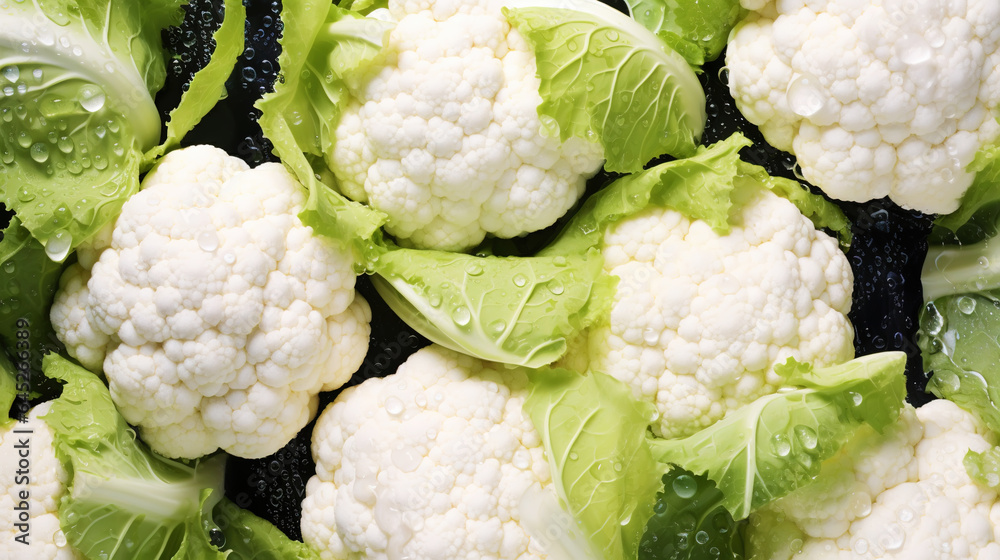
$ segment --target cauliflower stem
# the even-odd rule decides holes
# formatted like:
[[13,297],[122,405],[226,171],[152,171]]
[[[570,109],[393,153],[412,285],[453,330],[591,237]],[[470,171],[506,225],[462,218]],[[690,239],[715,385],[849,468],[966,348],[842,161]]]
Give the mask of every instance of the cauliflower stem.
[[141,442],[115,408],[109,392],[98,377],[58,355],[48,355],[44,362],[45,374],[66,384],[60,397],[46,404],[36,431],[51,434],[51,445],[46,448],[39,439],[33,452],[37,462],[47,456],[57,461],[68,494],[57,503],[61,528],[66,538],[61,542],[54,536],[56,547],[65,547],[66,541],[85,558],[165,560],[183,558],[190,560],[277,560],[291,558],[307,560],[316,556],[305,546],[290,540],[268,523],[240,509],[223,497],[226,455],[220,454],[187,463],[155,455]]

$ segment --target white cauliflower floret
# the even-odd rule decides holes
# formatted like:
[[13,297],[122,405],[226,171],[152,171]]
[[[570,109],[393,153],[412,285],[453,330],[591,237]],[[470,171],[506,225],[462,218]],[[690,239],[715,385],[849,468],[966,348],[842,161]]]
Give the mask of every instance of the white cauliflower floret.
[[207,145],[171,152],[145,179],[142,190],[127,201],[99,258],[87,258],[67,269],[51,311],[52,325],[72,356],[88,368],[105,372],[114,401],[127,421],[140,427],[143,437],[157,452],[170,457],[198,458],[219,448],[241,457],[262,457],[279,450],[315,415],[319,393],[342,386],[363,361],[368,346],[370,311],[366,302],[354,292],[353,258],[348,249],[315,235],[297,217],[306,199],[303,190],[280,164],[266,164],[251,170],[241,161]]
[[[55,454],[52,429],[40,418],[49,412],[52,403],[44,403],[32,408],[25,422],[18,422],[0,431],[0,487],[4,490],[0,497],[0,506],[4,511],[0,544],[0,557],[11,559],[21,558],[35,560],[76,560],[85,558],[71,547],[61,529],[58,514],[59,503],[65,492],[68,475]],[[28,492],[28,499],[23,499],[20,492]],[[19,535],[26,543],[15,540]],[[24,510],[26,519],[19,517]],[[16,523],[26,523],[21,528]],[[27,465],[19,464],[24,459]],[[26,535],[21,529],[27,529]]]
[[886,0],[859,2],[844,0],[762,2],[743,0],[743,6],[758,11],[734,30],[727,53],[730,89],[741,112],[760,129],[769,143],[796,155],[804,177],[836,199],[862,201],[888,196],[904,207],[935,213],[953,212],[974,177],[965,171],[980,147],[1000,135],[993,111],[1000,105],[1000,4],[995,0],[964,0],[960,2]]
[[[992,447],[985,429],[969,414],[950,401],[937,400],[915,410],[908,406],[898,423],[881,436],[867,427],[826,463],[816,481],[771,504],[751,517],[752,542],[765,543],[764,550],[751,551],[756,559],[785,560],[793,557],[814,560],[849,560],[887,558],[914,560],[986,560],[1000,557],[1000,510],[996,491],[978,485],[968,476],[963,460],[968,449],[979,453]],[[768,541],[779,533],[799,535],[791,548]]]
[[459,1],[389,1],[389,15],[398,22],[389,37],[385,64],[356,92],[337,124],[335,147],[326,157],[345,195],[368,204],[388,214],[387,230],[408,245],[447,250],[467,249],[479,243],[487,234],[508,238],[545,228],[562,216],[584,192],[585,182],[603,163],[603,149],[597,144],[574,138],[562,143],[556,135],[544,134],[537,110],[541,102],[534,54],[523,37],[505,20],[498,0]]
[[651,209],[616,224],[605,233],[603,251],[606,271],[620,278],[608,322],[589,331],[586,342],[589,364],[566,362],[569,367],[602,371],[630,385],[636,397],[655,403],[661,417],[656,431],[665,438],[689,435],[716,422],[727,413],[777,389],[782,383],[773,367],[792,357],[819,367],[841,363],[853,358],[853,330],[845,314],[850,310],[853,278],[849,264],[836,240],[819,231],[792,203],[764,189],[752,189],[735,201],[730,234],[718,235],[705,221],[690,220],[672,209]]
[[345,558],[430,560],[444,558],[508,559],[528,560],[545,558],[536,538],[523,527],[519,505],[528,491],[554,492],[542,443],[522,407],[527,394],[526,374],[433,346],[414,353],[391,377],[371,379],[344,391],[318,419],[313,437],[313,453],[317,466],[316,475],[309,480],[303,505],[302,531],[305,542],[317,548],[324,559]]

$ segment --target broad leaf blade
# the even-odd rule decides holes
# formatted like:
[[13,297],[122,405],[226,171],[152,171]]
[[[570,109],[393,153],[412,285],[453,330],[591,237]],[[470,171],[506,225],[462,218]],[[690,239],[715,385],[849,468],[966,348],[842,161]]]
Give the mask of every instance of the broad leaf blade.
[[[963,196],[960,207],[954,212],[938,218],[935,222],[936,230],[933,236],[940,242],[953,235],[964,243],[980,241],[983,237],[996,235],[995,215],[998,210],[997,205],[1000,201],[1000,191],[997,187],[1000,182],[1000,143],[994,143],[980,149],[966,171],[977,174],[972,183]],[[984,210],[989,211],[985,216],[977,217],[976,214]]]
[[[738,0],[701,0],[697,2],[682,0],[626,0],[633,18],[638,22],[655,33],[674,37],[670,41],[671,45],[682,42],[696,49],[700,56],[690,55],[684,56],[695,66],[699,66],[705,61],[715,60],[726,46],[730,32],[737,22],[745,16],[746,10],[742,8]],[[684,54],[683,50],[675,45],[675,49]]]
[[575,254],[601,246],[605,230],[608,226],[651,207],[673,208],[692,219],[702,219],[718,231],[727,232],[733,192],[743,163],[739,159],[739,150],[751,144],[744,136],[737,134],[708,148],[701,148],[698,153],[690,158],[663,163],[643,172],[621,178],[589,198],[576,213],[553,243],[540,252],[541,255],[560,254],[564,255]]
[[802,214],[811,220],[817,229],[826,229],[837,236],[843,249],[849,247],[852,239],[851,223],[839,207],[822,196],[811,192],[808,188],[796,181],[790,179],[770,176],[765,169],[759,166],[740,161],[739,166],[741,175],[747,180],[753,181],[794,204]]
[[50,397],[58,393],[58,385],[43,376],[42,357],[46,352],[57,351],[61,349],[49,319],[49,310],[58,286],[62,265],[49,259],[43,247],[20,223],[19,219],[15,217],[4,231],[0,240],[0,340],[13,364],[14,369],[28,374],[27,385],[28,393]]
[[564,370],[543,370],[533,374],[531,392],[523,406],[543,441],[560,498],[581,526],[591,543],[605,560],[635,558],[646,522],[651,516],[662,469],[653,458],[645,441],[648,425],[657,414],[653,405],[635,399],[626,385],[602,373],[591,373],[586,376]]
[[[281,74],[273,92],[265,95],[256,105],[262,112],[260,123],[262,130],[275,147],[275,152],[310,192],[307,206],[301,217],[303,221],[323,234],[339,239],[369,240],[386,219],[384,215],[365,206],[348,200],[334,190],[332,174],[326,172],[322,157],[332,145],[335,129],[347,97],[347,80],[379,55],[391,26],[319,0],[284,2],[281,15],[285,31],[280,41],[282,50],[279,60]],[[325,183],[317,179],[318,173],[324,177]]]
[[179,550],[200,551],[191,558],[221,559],[225,557],[216,550],[214,555],[204,554],[210,549],[208,531],[198,523],[189,523],[192,518],[197,519],[210,493],[214,493],[209,509],[222,495],[225,456],[220,456],[191,464],[165,459],[153,453],[142,443],[117,411],[108,390],[96,375],[55,354],[49,354],[42,363],[47,376],[66,382],[61,395],[42,419],[53,429],[56,455],[72,475],[69,485],[69,495],[59,505],[60,523],[68,541],[88,558],[164,560],[174,558]]
[[579,256],[533,257],[483,257],[438,251],[394,248],[386,251],[374,261],[374,284],[384,299],[403,320],[427,338],[445,347],[489,361],[536,367],[553,362],[565,352],[568,339],[605,314],[614,288],[614,280],[602,271],[603,260],[595,250]]
[[1000,305],[997,300],[1000,290],[995,289],[980,293],[941,296],[929,303],[921,313],[919,342],[925,370],[933,372],[926,389],[939,397],[951,400],[967,411],[972,412],[992,430],[1000,430],[1000,410],[995,403],[1000,403],[1000,344],[994,334],[1000,326]]
[[905,403],[905,353],[891,352],[858,358],[846,364],[812,371],[811,368],[786,370],[789,384],[801,386],[765,396],[731,413],[714,425],[684,439],[651,441],[654,455],[661,461],[677,464],[697,474],[705,474],[717,484],[724,497],[723,505],[737,519],[745,518],[753,511],[804,484],[818,473],[822,462],[834,454],[864,422],[880,430],[897,417]]
[[87,558],[168,560],[281,559],[317,560],[305,545],[291,541],[270,524],[238,508],[223,497],[225,454],[191,462],[183,462],[162,458],[136,439],[135,434],[117,411],[108,390],[97,376],[55,354],[46,357],[44,365],[47,374],[66,383],[62,395],[53,401],[49,412],[42,418],[53,430],[56,455],[70,474],[69,494],[59,505],[61,527],[70,543]]
[[239,507],[224,497],[214,508],[212,518],[224,537],[219,540],[219,546],[228,553],[227,560],[319,560],[319,555],[311,548],[303,543],[292,540],[270,523]]
[[639,560],[700,560],[710,558],[723,558],[729,560],[741,560],[745,557],[742,527],[722,505],[723,495],[709,479],[675,467],[662,477],[663,490],[657,493],[654,513],[646,525],[638,555]]
[[660,39],[624,15],[613,11],[599,14],[570,9],[525,7],[507,10],[507,18],[527,39],[535,51],[542,101],[538,113],[557,127],[559,136],[564,140],[574,136],[598,141],[604,146],[607,170],[615,172],[633,172],[641,170],[647,162],[663,154],[681,157],[693,155],[703,130],[705,121],[705,96],[699,81],[685,60]]
[[[4,121],[4,134],[0,136],[0,151],[4,164],[0,169],[0,201],[17,213],[25,227],[48,248],[53,260],[62,260],[71,249],[90,237],[117,214],[126,198],[137,190],[140,152],[153,146],[159,140],[160,119],[152,97],[162,86],[166,75],[165,54],[159,32],[180,22],[182,1],[121,2],[109,0],[81,0],[73,2],[8,2],[0,10],[0,24],[6,39],[0,47],[0,68],[4,68],[2,83],[5,95],[0,98],[0,113]],[[20,44],[30,45],[27,53],[21,52]]]

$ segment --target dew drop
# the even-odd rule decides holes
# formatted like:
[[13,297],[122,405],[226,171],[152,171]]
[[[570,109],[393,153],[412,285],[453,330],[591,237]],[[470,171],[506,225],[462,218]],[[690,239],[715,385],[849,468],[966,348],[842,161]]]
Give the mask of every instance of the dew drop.
[[551,293],[555,295],[560,295],[564,293],[564,287],[562,283],[558,280],[552,280],[546,286]]
[[863,395],[857,392],[849,392],[852,402],[855,406],[860,406],[863,401]]
[[648,345],[654,345],[658,343],[660,339],[660,332],[655,329],[651,328],[646,328],[643,332],[643,338],[644,342]]
[[900,521],[904,523],[908,523],[914,519],[915,515],[913,510],[908,507],[904,506],[897,511],[897,517]]
[[79,100],[82,107],[87,111],[93,113],[103,109],[105,102],[105,94],[99,86],[92,84],[88,84],[80,88],[79,95]]
[[480,264],[476,263],[470,263],[466,268],[466,273],[470,276],[479,276],[483,274],[483,268]]
[[703,545],[707,543],[709,539],[708,533],[704,531],[698,531],[695,535],[695,541],[699,544]]
[[49,153],[48,148],[45,144],[41,143],[36,143],[31,146],[29,153],[32,159],[38,163],[42,163],[46,162],[49,158]]
[[825,100],[822,91],[814,84],[810,78],[799,75],[790,82],[786,91],[786,98],[789,106],[794,113],[804,117],[809,117],[815,115],[822,109],[825,104]]
[[72,243],[72,238],[70,234],[66,232],[59,232],[47,240],[45,244],[45,250],[46,254],[52,261],[59,262],[63,261],[69,253]]
[[976,301],[972,298],[967,296],[963,296],[958,299],[957,304],[960,311],[964,314],[968,315],[972,314],[975,310],[976,306]]
[[386,399],[384,406],[387,413],[392,416],[399,416],[403,411],[405,407],[403,402],[398,398],[393,396]]
[[11,65],[3,68],[2,71],[0,71],[5,79],[13,83],[18,81],[20,77],[20,72],[19,67],[15,65]]
[[516,468],[523,470],[530,468],[531,464],[530,456],[527,451],[522,449],[517,451],[514,455],[512,461],[512,465]]
[[221,549],[225,547],[226,541],[225,534],[220,529],[216,528],[212,528],[209,532],[210,543],[214,546]]
[[489,324],[488,328],[491,333],[496,336],[502,335],[505,331],[507,326],[506,322],[502,319],[497,319]]
[[931,301],[925,308],[927,320],[926,321],[926,329],[928,333],[933,336],[939,335],[945,325],[945,318]]
[[524,287],[527,283],[527,278],[522,274],[518,274],[513,277],[513,282],[515,286],[520,287]]
[[200,249],[207,252],[213,252],[219,247],[219,239],[217,233],[213,231],[203,231],[197,238],[197,242]]
[[772,444],[775,454],[781,457],[785,457],[789,455],[791,451],[791,444],[787,438],[782,434],[775,434],[772,439]]
[[421,454],[415,449],[411,447],[402,447],[404,448],[394,449],[391,454],[391,459],[394,465],[402,472],[408,473],[412,472],[418,468],[422,460]]
[[599,461],[592,465],[589,470],[590,475],[599,482],[609,482],[614,480],[618,477],[614,473],[612,468],[604,461]]
[[461,306],[454,310],[452,314],[452,318],[455,323],[460,326],[464,326],[468,325],[471,320],[471,314],[468,308]]
[[905,532],[899,524],[895,523],[889,523],[885,528],[885,532],[879,537],[878,544],[888,551],[898,550],[902,547],[905,541]]
[[679,475],[672,483],[672,489],[677,496],[683,499],[689,499],[695,495],[697,488],[697,481],[692,477],[688,475]]
[[852,548],[853,552],[858,555],[863,555],[867,553],[869,548],[867,540],[859,538],[853,543]]
[[915,65],[925,62],[931,58],[932,54],[931,46],[923,36],[919,34],[906,34],[894,41],[896,52],[902,62],[908,65]]
[[57,547],[61,548],[66,546],[67,542],[67,538],[62,530],[56,530],[53,536],[53,542]]
[[806,449],[810,450],[815,449],[818,443],[817,435],[815,431],[809,427],[804,425],[799,425],[794,428],[795,435],[800,444]]

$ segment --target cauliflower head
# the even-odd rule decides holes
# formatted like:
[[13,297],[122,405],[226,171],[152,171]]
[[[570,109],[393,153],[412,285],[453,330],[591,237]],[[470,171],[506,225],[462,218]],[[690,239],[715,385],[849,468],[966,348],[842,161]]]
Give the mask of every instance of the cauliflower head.
[[[914,560],[986,560],[1000,557],[1000,505],[996,491],[976,484],[969,476],[962,462],[967,451],[983,452],[992,446],[986,429],[972,416],[950,401],[936,400],[916,410],[908,406],[898,423],[881,436],[867,427],[825,464],[816,481],[773,503],[751,516],[751,542],[764,543],[751,552],[756,559],[783,560],[798,557],[814,560],[848,560],[886,558]],[[792,547],[775,545],[774,537],[780,534],[793,536]]]
[[157,452],[168,457],[197,458],[221,448],[238,457],[263,457],[280,449],[316,414],[319,392],[342,386],[361,365],[367,350],[371,315],[367,302],[355,293],[354,257],[347,248],[313,234],[297,217],[306,199],[302,188],[280,164],[265,164],[251,170],[241,161],[214,147],[197,146],[170,153],[144,180],[142,190],[127,201],[114,227],[81,252],[79,263],[65,270],[50,315],[57,334],[73,357],[90,369],[105,372],[112,396],[126,421],[139,427],[145,440]]
[[702,220],[690,220],[672,209],[652,208],[612,226],[605,234],[602,251],[607,272],[620,278],[607,323],[591,328],[577,353],[590,363],[571,357],[565,364],[572,369],[603,371],[628,384],[637,398],[654,402],[660,414],[656,432],[667,438],[687,436],[718,421],[728,412],[776,390],[782,384],[773,367],[792,357],[821,367],[841,363],[853,358],[853,329],[846,316],[851,304],[853,277],[848,261],[835,239],[818,230],[792,203],[762,188],[737,191],[729,235],[720,235]]
[[[30,558],[34,560],[82,560],[84,556],[74,550],[60,528],[58,513],[59,502],[65,493],[68,474],[55,454],[52,429],[41,419],[49,410],[52,403],[44,403],[32,408],[25,422],[15,423],[0,431],[0,486],[4,491],[0,496],[0,507],[4,507],[3,524],[3,537],[0,541],[0,558]],[[21,511],[27,511],[27,545],[14,539],[24,533],[14,524],[22,522],[18,517]],[[30,496],[24,501],[19,494],[25,490]],[[18,464],[23,459],[28,459],[28,468]],[[26,458],[21,453],[29,454]]]
[[309,480],[303,505],[302,532],[305,542],[320,550],[323,559],[346,558],[431,560],[441,558],[518,559],[527,560],[546,558],[537,541],[523,526],[519,503],[531,489],[555,494],[541,441],[521,407],[527,396],[527,378],[523,372],[484,362],[433,345],[414,354],[392,376],[370,379],[346,390],[320,415],[312,438],[317,473]]
[[769,143],[796,155],[804,177],[838,200],[864,201],[887,196],[904,207],[931,213],[951,213],[974,178],[966,169],[981,146],[996,139],[1000,131],[994,112],[1000,103],[1000,4],[994,0],[965,0],[958,2],[899,0],[854,1],[850,0],[741,0],[744,7],[757,11],[734,30],[727,53],[730,89],[741,112],[759,128]]
[[545,133],[537,111],[541,101],[534,54],[525,39],[505,20],[500,0],[390,0],[386,17],[398,22],[390,33],[384,61],[354,92],[337,125],[333,151],[327,154],[327,162],[347,197],[369,204],[388,215],[387,230],[405,244],[421,248],[463,251],[479,243],[486,234],[509,238],[545,228],[562,216],[584,192],[585,181],[601,167],[604,152],[600,145],[577,138],[561,142],[556,134]]

